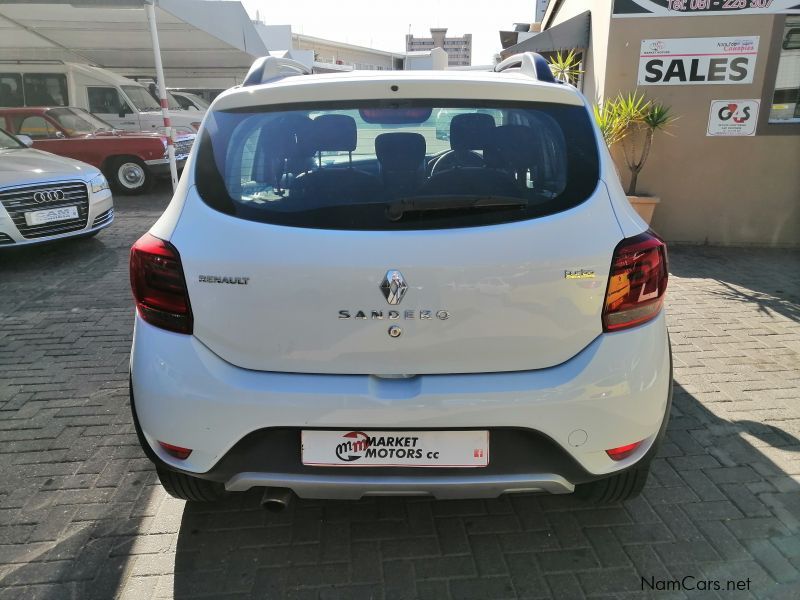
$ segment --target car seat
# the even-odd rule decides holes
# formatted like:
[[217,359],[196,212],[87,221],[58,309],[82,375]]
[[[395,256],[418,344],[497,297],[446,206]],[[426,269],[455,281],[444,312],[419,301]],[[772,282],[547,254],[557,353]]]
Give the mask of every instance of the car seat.
[[421,185],[425,178],[425,164],[426,144],[424,136],[417,133],[403,132],[379,134],[375,140],[375,149],[385,189],[396,195],[404,195],[414,191]]
[[448,169],[464,167],[481,167],[485,165],[484,159],[476,151],[484,152],[492,143],[493,132],[495,128],[495,121],[491,115],[483,113],[467,113],[454,116],[450,123],[450,140],[451,150],[445,153],[436,159],[430,170],[431,175],[442,172]]

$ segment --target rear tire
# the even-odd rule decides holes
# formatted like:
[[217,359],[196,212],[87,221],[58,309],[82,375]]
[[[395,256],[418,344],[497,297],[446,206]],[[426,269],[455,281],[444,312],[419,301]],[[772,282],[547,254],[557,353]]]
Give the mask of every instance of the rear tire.
[[637,465],[623,472],[601,480],[577,485],[575,493],[577,497],[587,502],[597,504],[610,504],[624,502],[639,496],[646,483],[650,469],[650,463],[643,465]]
[[202,502],[211,502],[219,500],[225,496],[224,486],[220,483],[204,480],[157,466],[156,468],[160,482],[168,494],[176,498],[189,501]]

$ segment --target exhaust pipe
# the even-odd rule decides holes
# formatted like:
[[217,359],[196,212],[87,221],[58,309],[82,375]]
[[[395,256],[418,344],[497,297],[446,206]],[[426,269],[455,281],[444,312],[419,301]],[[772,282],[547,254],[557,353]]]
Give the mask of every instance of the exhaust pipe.
[[289,488],[281,488],[269,487],[265,489],[260,503],[262,507],[271,512],[282,512],[290,503],[294,494]]

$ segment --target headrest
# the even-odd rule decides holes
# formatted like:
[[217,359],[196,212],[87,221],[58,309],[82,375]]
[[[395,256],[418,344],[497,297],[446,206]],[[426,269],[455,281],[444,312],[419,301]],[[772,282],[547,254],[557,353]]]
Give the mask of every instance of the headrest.
[[504,125],[496,128],[492,133],[492,150],[497,153],[497,157],[501,163],[515,167],[526,167],[536,164],[539,160],[539,146],[536,131],[530,127],[515,125]]
[[417,133],[403,132],[387,133],[378,135],[375,140],[375,149],[377,158],[384,170],[405,170],[412,171],[418,169],[424,160],[426,149],[425,137]]
[[310,147],[311,139],[311,129],[313,125],[313,121],[305,115],[291,114],[284,114],[267,124],[262,131],[262,138],[269,147],[273,149],[276,156],[283,158],[292,158],[309,157],[314,154],[314,149]]
[[343,151],[352,152],[357,146],[357,129],[355,119],[347,115],[327,114],[314,118],[313,123],[311,145],[314,151]]
[[453,117],[450,123],[450,141],[452,150],[472,150],[485,149],[490,142],[492,132],[495,127],[495,122],[493,116],[483,113],[468,113],[464,114],[459,114]]

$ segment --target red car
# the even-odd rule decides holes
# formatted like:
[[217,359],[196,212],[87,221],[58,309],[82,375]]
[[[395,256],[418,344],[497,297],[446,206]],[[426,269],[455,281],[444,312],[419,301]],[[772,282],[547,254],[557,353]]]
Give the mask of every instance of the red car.
[[[118,192],[125,194],[136,194],[148,190],[156,176],[169,176],[166,136],[156,133],[122,131],[82,109],[73,107],[26,107],[22,108],[0,108],[0,127],[16,135],[27,136],[31,139],[34,148],[82,161],[99,168]],[[175,150],[179,170],[185,164],[194,140],[193,134],[176,138]]]

